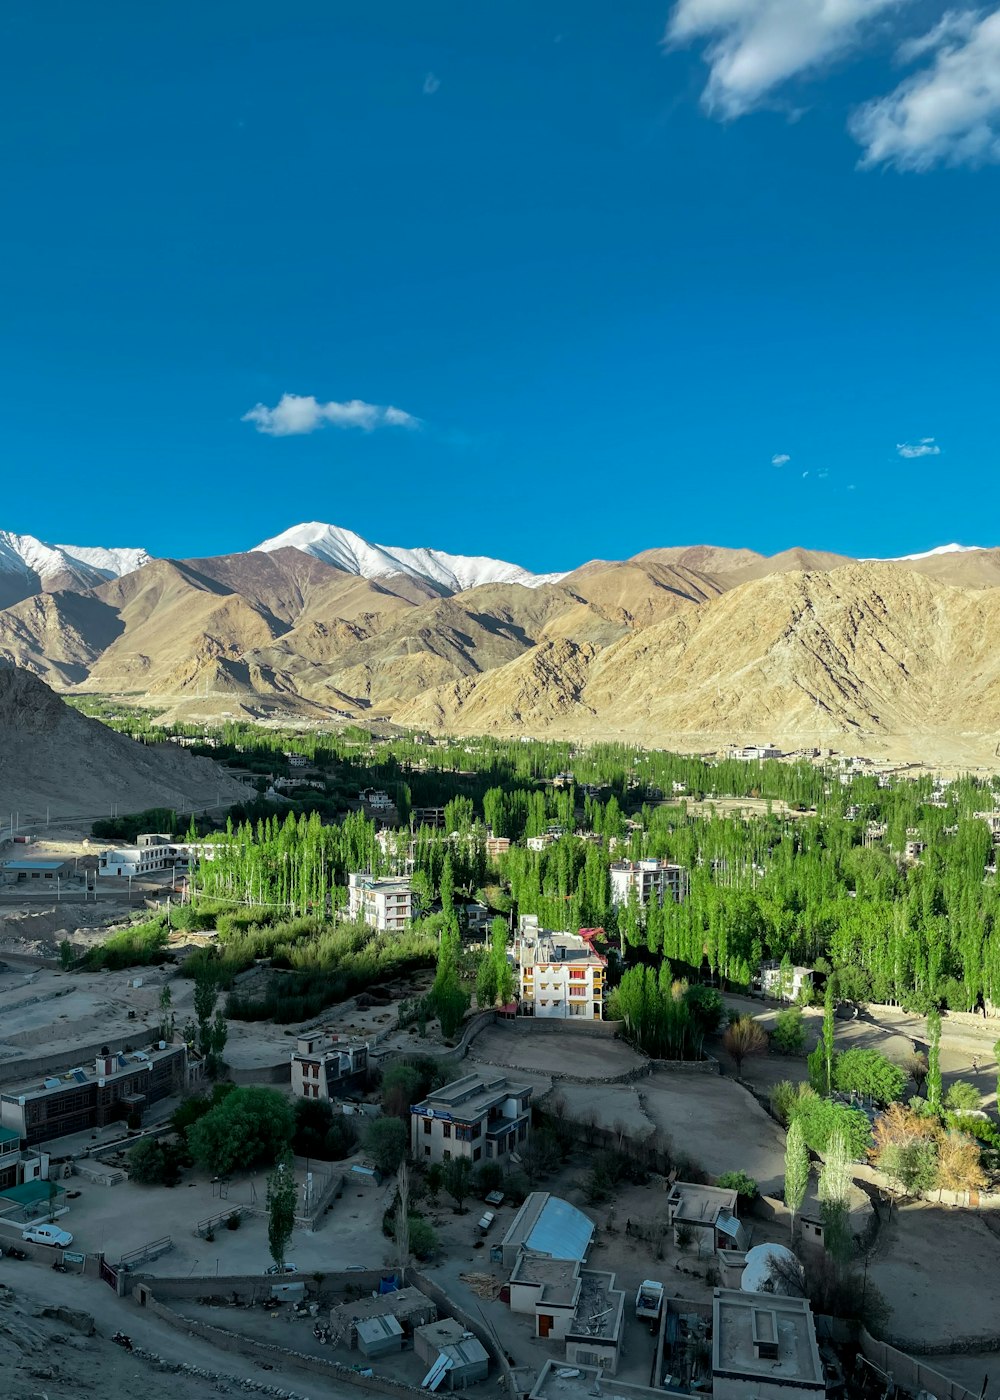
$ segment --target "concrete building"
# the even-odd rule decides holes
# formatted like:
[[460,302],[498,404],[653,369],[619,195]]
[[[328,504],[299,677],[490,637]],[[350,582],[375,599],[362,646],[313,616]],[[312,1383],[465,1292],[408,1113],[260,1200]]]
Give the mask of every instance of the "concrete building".
[[581,930],[579,935],[552,932],[540,928],[537,916],[523,915],[514,944],[514,961],[519,980],[519,998],[522,1013],[540,1017],[602,1019],[606,958],[594,950],[593,939],[604,930]]
[[137,877],[176,867],[187,870],[189,862],[188,848],[186,844],[173,842],[170,836],[157,833],[148,833],[138,835],[135,845],[104,850],[99,855],[98,873],[103,876],[124,877]]
[[487,837],[485,843],[485,850],[486,856],[490,859],[496,859],[500,856],[509,852],[511,845],[510,838],[493,836],[492,831]]
[[730,758],[746,761],[759,761],[782,758],[783,752],[771,743],[765,743],[757,745],[731,746],[728,753]]
[[[414,1330],[414,1348],[416,1356],[429,1367],[428,1374],[423,1383],[423,1388],[437,1390],[442,1383],[448,1390],[459,1390],[487,1378],[489,1369],[489,1353],[478,1339],[453,1318],[443,1318],[436,1322],[429,1323]],[[433,1385],[438,1369],[442,1373],[438,1385]]]
[[359,1326],[372,1319],[392,1316],[404,1331],[412,1331],[438,1319],[438,1309],[432,1301],[415,1287],[405,1287],[387,1293],[364,1297],[334,1306],[330,1313],[331,1340],[335,1346],[345,1344],[351,1349],[359,1347]]
[[817,1400],[825,1394],[826,1384],[809,1303],[804,1299],[716,1289],[713,1298],[712,1381],[713,1400]]
[[419,910],[410,879],[399,877],[376,878],[362,873],[350,873],[348,877],[349,893],[349,917],[379,931],[398,932],[406,928]]
[[414,1158],[437,1163],[463,1156],[474,1163],[491,1160],[506,1163],[513,1152],[523,1149],[529,1137],[531,1086],[510,1082],[504,1075],[488,1078],[470,1073],[433,1092],[421,1103],[411,1106],[411,1150]]
[[509,1281],[511,1311],[533,1316],[535,1337],[566,1342],[566,1363],[601,1366],[605,1373],[615,1375],[618,1366],[624,1322],[625,1291],[616,1288],[614,1273],[581,1268],[580,1260],[561,1260],[522,1250],[519,1254]]
[[444,830],[446,825],[444,807],[412,807],[410,821],[411,828],[415,831],[422,827],[426,827],[433,830]]
[[733,1189],[707,1186],[677,1180],[672,1187],[667,1199],[668,1219],[674,1230],[674,1241],[678,1243],[678,1233],[683,1227],[691,1233],[699,1256],[713,1254],[719,1249],[746,1250],[749,1244],[747,1232],[736,1216],[737,1192]]
[[[575,1365],[569,1368],[564,1360],[549,1360],[544,1365],[527,1400],[590,1400],[605,1394],[602,1385],[602,1369],[597,1366]],[[616,1378],[612,1394],[616,1400],[691,1400],[690,1392],[683,1392],[662,1387],[653,1388],[622,1381]]]
[[671,900],[675,903],[681,903],[687,898],[689,891],[689,873],[685,867],[656,859],[643,859],[638,861],[625,860],[613,863],[610,868],[612,903],[616,906],[628,905],[631,890],[635,891],[638,905],[645,906],[654,898],[659,904]]
[[814,975],[812,969],[801,966],[783,965],[776,960],[761,964],[757,978],[757,986],[765,995],[786,1001],[795,1001],[804,989],[812,987]]
[[0,863],[0,879],[4,883],[37,882],[49,881],[53,883],[72,874],[73,868],[70,862],[56,858],[10,858]]
[[187,1053],[185,1045],[163,1045],[158,1049],[128,1053],[119,1052],[100,1055],[92,1067],[77,1067],[0,1095],[0,1125],[13,1131],[28,1145],[107,1125],[135,1113],[141,1116],[147,1106],[187,1088]]
[[329,1100],[353,1093],[364,1088],[369,1064],[369,1047],[367,1042],[338,1036],[327,1039],[313,1034],[297,1038],[295,1051],[291,1055],[291,1090],[297,1097]]
[[529,1194],[519,1209],[499,1246],[499,1261],[509,1273],[513,1270],[522,1251],[538,1257],[574,1262],[585,1261],[594,1233],[594,1223],[573,1205],[547,1192],[536,1191]]

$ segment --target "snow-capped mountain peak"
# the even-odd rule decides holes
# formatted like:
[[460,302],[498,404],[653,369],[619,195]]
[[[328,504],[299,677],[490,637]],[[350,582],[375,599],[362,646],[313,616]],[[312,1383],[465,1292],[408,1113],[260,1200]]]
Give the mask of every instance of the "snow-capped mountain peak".
[[861,562],[906,562],[919,560],[937,556],[976,552],[991,547],[977,545],[969,546],[956,543],[950,543],[937,546],[927,550],[901,556],[869,558]]
[[558,580],[563,574],[535,575],[515,564],[490,558],[455,555],[425,547],[409,548],[372,544],[351,530],[318,522],[309,522],[291,528],[257,546],[256,551],[268,552],[287,547],[293,547],[352,574],[371,579],[405,576],[420,580],[443,592],[454,593],[489,583],[517,583],[529,588]]
[[112,548],[49,544],[32,536],[0,531],[0,571],[33,574],[44,581],[62,574],[70,574],[92,586],[134,571],[150,561],[151,556],[143,548]]

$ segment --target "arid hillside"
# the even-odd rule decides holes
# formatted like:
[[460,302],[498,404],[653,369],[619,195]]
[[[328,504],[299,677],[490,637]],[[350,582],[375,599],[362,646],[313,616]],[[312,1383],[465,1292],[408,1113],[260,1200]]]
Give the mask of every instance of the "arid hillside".
[[692,546],[652,550],[625,561],[593,561],[552,583],[491,583],[448,595],[409,575],[366,579],[292,547],[199,560],[159,560],[86,591],[45,591],[0,611],[0,660],[17,665],[62,691],[112,694],[155,705],[168,718],[374,719],[433,730],[592,737],[622,735],[650,744],[715,748],[730,739],[771,738],[787,746],[856,736],[871,747],[932,756],[943,744],[963,754],[993,757],[1000,728],[1000,652],[994,644],[1000,607],[1000,550],[935,554],[907,561],[856,561],[826,552],[792,549],[769,558],[744,550]]

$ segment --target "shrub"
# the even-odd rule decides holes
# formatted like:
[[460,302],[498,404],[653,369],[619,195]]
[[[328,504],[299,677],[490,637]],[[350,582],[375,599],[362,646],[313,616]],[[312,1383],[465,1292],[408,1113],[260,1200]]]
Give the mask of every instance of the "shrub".
[[856,1048],[835,1056],[833,1078],[835,1087],[843,1092],[856,1092],[885,1105],[901,1099],[908,1079],[908,1073],[877,1050]]
[[721,1188],[735,1190],[740,1198],[749,1201],[759,1194],[759,1183],[742,1170],[726,1172],[717,1179],[716,1185]]
[[260,1165],[271,1165],[287,1152],[293,1136],[295,1125],[294,1109],[288,1099],[278,1091],[254,1086],[234,1089],[188,1129],[188,1138],[194,1158],[206,1169],[222,1175]]
[[845,1136],[852,1158],[856,1160],[864,1159],[867,1152],[871,1136],[871,1129],[867,1117],[859,1111],[832,1100],[824,1099],[814,1094],[803,1095],[794,1110],[793,1117],[795,1121],[800,1122],[807,1147],[818,1153],[824,1153],[834,1135],[839,1131]]
[[724,1006],[720,992],[715,988],[699,985],[689,986],[684,998],[692,1015],[704,1035],[713,1034],[718,1028],[723,1018]]
[[975,1085],[968,1081],[957,1081],[950,1086],[945,1098],[945,1106],[954,1112],[963,1113],[970,1113],[979,1110],[981,1105],[981,1100],[979,1092]]
[[423,1261],[430,1259],[439,1251],[439,1239],[437,1233],[425,1218],[411,1214],[408,1218],[410,1251],[418,1260]]
[[135,1145],[128,1154],[128,1170],[130,1179],[140,1184],[174,1186],[179,1179],[180,1152],[176,1145],[162,1143],[158,1140],[149,1139]]
[[792,1007],[777,1013],[774,1028],[771,1034],[771,1047],[779,1053],[789,1055],[798,1055],[803,1051],[805,1044],[805,1030],[802,1011],[797,1007]]
[[808,1085],[803,1083],[795,1084],[790,1081],[782,1081],[772,1087],[769,1100],[772,1111],[783,1124],[789,1125],[800,1101],[806,1097],[815,1097],[815,1091]]

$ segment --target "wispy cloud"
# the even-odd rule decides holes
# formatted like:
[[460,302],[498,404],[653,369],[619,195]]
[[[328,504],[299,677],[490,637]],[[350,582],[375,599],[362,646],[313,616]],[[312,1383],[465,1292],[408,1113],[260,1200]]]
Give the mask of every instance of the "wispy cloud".
[[790,461],[791,459],[789,454],[779,453],[772,456],[771,461],[772,465],[779,467],[784,465]]
[[382,426],[412,428],[419,427],[421,420],[396,407],[375,405],[360,400],[319,402],[315,397],[285,393],[273,409],[260,402],[243,415],[241,421],[253,423],[258,432],[273,436],[306,435],[328,425],[369,431]]
[[895,448],[899,456],[906,459],[910,459],[940,455],[941,449],[936,443],[934,438],[923,438],[917,443],[898,443]]
[[764,101],[786,80],[817,69],[859,46],[869,24],[878,16],[903,7],[911,0],[677,0],[664,37],[667,45],[680,46],[704,39],[709,76],[702,99],[707,110],[723,118],[740,117]]
[[441,85],[440,79],[432,72],[428,72],[425,77],[423,84],[422,91],[424,95],[429,96],[434,95],[439,89]]
[[849,129],[863,149],[862,166],[890,165],[902,170],[923,171],[935,165],[980,164],[1000,160],[1000,8],[988,13],[977,11],[948,12],[931,32],[903,45],[898,56],[904,63],[933,54],[927,67],[905,79],[891,94],[863,105],[853,115]]

